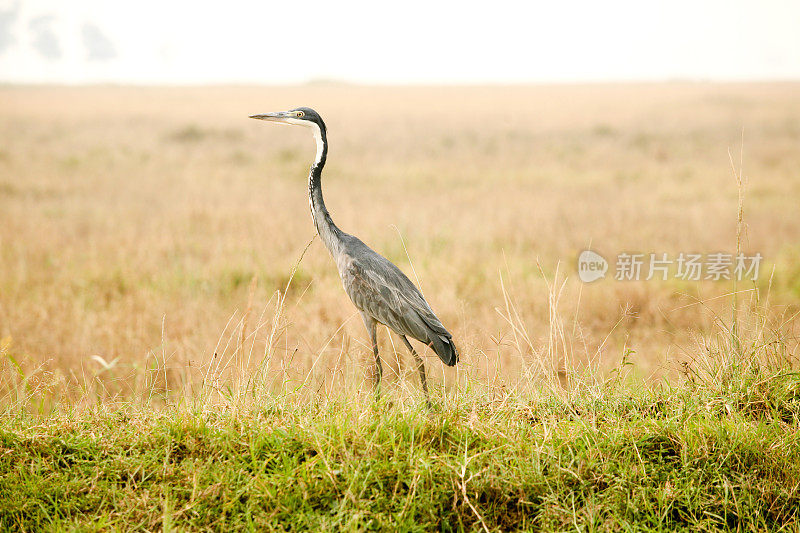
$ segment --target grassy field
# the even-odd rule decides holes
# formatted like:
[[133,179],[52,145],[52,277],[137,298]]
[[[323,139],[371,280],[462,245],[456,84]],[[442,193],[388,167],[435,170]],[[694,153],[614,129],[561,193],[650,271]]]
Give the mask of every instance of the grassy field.
[[89,415],[60,415],[36,422],[26,419],[7,420],[0,431],[0,528],[15,531],[64,530],[445,530],[715,531],[720,530],[796,531],[800,525],[800,442],[796,436],[800,417],[800,382],[796,375],[745,373],[746,379],[695,382],[692,386],[633,394],[612,384],[582,392],[579,399],[565,400],[555,396],[521,399],[473,397],[473,401],[444,402],[427,412],[384,401],[365,403],[335,400],[300,408],[294,403],[264,399],[256,411],[229,413],[191,411],[160,413],[127,409]]
[[[0,528],[177,529],[291,527],[491,529],[760,528],[800,528],[797,359],[800,300],[800,84],[677,84],[514,87],[360,87],[356,86],[151,88],[0,87]],[[395,262],[415,280],[455,339],[463,357],[456,369],[445,369],[429,350],[424,353],[436,408],[424,411],[410,358],[383,330],[379,332],[387,382],[382,400],[375,402],[368,379],[372,359],[365,332],[310,221],[306,177],[315,147],[307,131],[247,120],[247,114],[311,105],[326,119],[331,147],[322,185],[335,222]],[[737,252],[764,255],[758,281],[614,281],[613,260],[622,251],[660,254]],[[576,257],[589,247],[613,262],[607,279],[584,285],[577,277]]]

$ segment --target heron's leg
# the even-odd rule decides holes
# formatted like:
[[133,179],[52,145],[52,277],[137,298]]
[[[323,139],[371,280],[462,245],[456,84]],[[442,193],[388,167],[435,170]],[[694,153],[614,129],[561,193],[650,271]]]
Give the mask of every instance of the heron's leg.
[[422,388],[425,396],[426,403],[430,408],[430,401],[425,370],[424,363],[421,357],[417,353],[413,347],[404,335],[400,335],[400,337],[413,356],[415,360],[419,374]]
[[374,377],[376,390],[376,394],[380,396],[380,391],[382,376],[382,366],[379,354],[377,340],[377,322],[372,317],[362,312],[361,315],[369,335],[375,359],[376,367],[376,373]]

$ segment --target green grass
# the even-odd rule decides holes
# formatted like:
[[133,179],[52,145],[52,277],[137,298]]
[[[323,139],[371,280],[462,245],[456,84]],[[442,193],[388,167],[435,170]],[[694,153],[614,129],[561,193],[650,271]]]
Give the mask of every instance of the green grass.
[[446,397],[431,412],[414,406],[393,405],[392,400],[297,405],[271,400],[246,412],[194,413],[189,409],[138,412],[129,408],[85,414],[62,414],[40,419],[23,415],[5,418],[0,428],[0,526],[5,530],[319,530],[326,529],[475,530],[702,530],[737,529],[798,530],[800,502],[800,379],[797,374],[775,374],[738,380],[739,388],[711,387],[712,383],[626,392],[620,386],[568,399],[548,393],[534,401],[515,398]]

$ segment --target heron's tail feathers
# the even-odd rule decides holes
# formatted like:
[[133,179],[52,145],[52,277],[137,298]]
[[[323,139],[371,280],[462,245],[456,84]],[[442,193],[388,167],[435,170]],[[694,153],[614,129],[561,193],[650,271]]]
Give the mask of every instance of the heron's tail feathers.
[[430,346],[444,363],[449,366],[453,366],[458,362],[459,356],[458,352],[453,342],[451,334],[447,331],[439,320],[428,307],[422,312],[415,310],[411,310],[404,315],[404,326],[409,334],[414,338]]
[[435,339],[431,342],[431,346],[446,366],[453,366],[458,362],[459,354],[454,343],[453,342],[452,337],[443,335],[435,335]]

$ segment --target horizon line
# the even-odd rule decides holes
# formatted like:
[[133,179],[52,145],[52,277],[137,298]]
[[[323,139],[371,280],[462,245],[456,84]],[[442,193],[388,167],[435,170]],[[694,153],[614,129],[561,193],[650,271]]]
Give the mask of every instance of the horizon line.
[[291,82],[223,81],[188,81],[184,82],[132,81],[87,81],[83,82],[53,81],[42,82],[32,81],[12,81],[0,80],[0,88],[75,88],[108,87],[175,88],[212,87],[337,87],[355,87],[388,88],[393,87],[414,88],[437,87],[520,87],[543,86],[592,86],[615,85],[669,85],[673,84],[694,85],[712,85],[785,84],[800,83],[800,77],[734,78],[721,79],[689,77],[669,77],[658,79],[645,78],[639,79],[621,78],[615,79],[504,81],[468,81],[438,82],[434,81],[396,82],[381,82],[351,81],[342,79],[328,78],[311,79],[303,81]]

